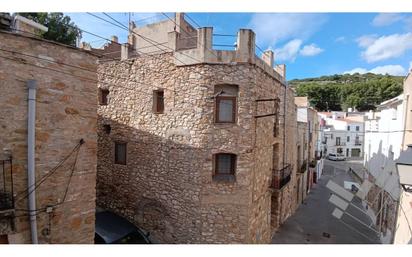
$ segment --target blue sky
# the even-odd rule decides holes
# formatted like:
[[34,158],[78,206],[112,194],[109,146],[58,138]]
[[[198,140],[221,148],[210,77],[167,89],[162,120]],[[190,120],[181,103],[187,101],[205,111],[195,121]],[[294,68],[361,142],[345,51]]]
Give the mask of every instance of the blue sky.
[[[214,27],[214,33],[221,34],[235,35],[240,28],[252,28],[256,34],[256,43],[262,50],[271,49],[275,52],[275,60],[277,64],[283,63],[287,64],[287,79],[315,77],[325,75],[359,72],[363,73],[368,72],[397,75],[405,75],[412,67],[412,13],[393,14],[389,13],[286,13],[188,13],[189,17],[202,27]],[[85,30],[108,38],[112,35],[118,35],[120,43],[126,41],[127,31],[99,20],[86,13],[67,13],[80,28]],[[162,13],[132,13],[131,18],[139,26],[160,20],[167,19]],[[83,33],[83,41],[90,42],[95,46],[103,45],[105,41],[90,35]],[[214,44],[234,45],[235,38],[229,37],[214,37]],[[113,18],[126,25],[129,18],[128,13],[109,13]],[[231,49],[231,47],[221,46],[213,46],[218,49]],[[95,14],[107,19],[101,12]],[[174,13],[166,13],[166,15],[173,17]],[[261,54],[257,49],[257,54]]]

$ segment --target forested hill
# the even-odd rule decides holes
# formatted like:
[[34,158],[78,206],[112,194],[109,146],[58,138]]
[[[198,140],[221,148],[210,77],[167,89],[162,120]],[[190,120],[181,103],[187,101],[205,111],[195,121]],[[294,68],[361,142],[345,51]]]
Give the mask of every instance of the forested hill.
[[311,105],[320,111],[335,110],[335,111],[344,110],[350,107],[355,108],[359,111],[365,111],[373,109],[382,102],[397,96],[402,93],[403,77],[399,76],[379,75],[370,73],[364,74],[356,73],[352,75],[348,74],[323,76],[317,78],[297,79],[289,81],[289,85],[295,89],[297,96],[308,96]]

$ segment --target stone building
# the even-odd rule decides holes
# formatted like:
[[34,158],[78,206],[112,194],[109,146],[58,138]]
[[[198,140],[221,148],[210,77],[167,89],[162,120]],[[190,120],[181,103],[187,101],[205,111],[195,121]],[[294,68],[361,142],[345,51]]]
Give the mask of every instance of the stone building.
[[93,243],[94,236],[96,167],[97,157],[97,136],[96,132],[97,116],[97,56],[88,52],[57,43],[22,34],[0,31],[0,161],[0,243],[81,243]]
[[[285,66],[273,66],[273,52],[266,51],[261,59],[255,55],[255,35],[252,30],[242,29],[237,33],[237,47],[233,50],[213,50],[213,28],[193,28],[184,18],[184,14],[176,14],[176,18],[141,27],[131,24],[131,32],[127,44],[122,45],[122,61],[107,61],[99,65],[99,91],[100,105],[98,109],[98,156],[97,201],[100,207],[114,211],[148,231],[159,241],[165,243],[269,243],[273,233],[295,208],[296,155],[295,151],[296,113],[292,90],[285,86]],[[149,38],[150,44],[142,38]]]

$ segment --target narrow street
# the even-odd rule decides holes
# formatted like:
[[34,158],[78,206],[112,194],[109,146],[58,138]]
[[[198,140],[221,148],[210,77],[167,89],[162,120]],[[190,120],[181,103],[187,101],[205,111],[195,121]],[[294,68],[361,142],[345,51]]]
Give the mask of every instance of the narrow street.
[[[375,244],[380,243],[379,238],[372,229],[366,227],[371,223],[371,219],[364,213],[355,207],[350,205],[340,220],[331,215],[336,206],[328,201],[332,193],[326,186],[327,182],[331,180],[343,187],[345,181],[351,181],[358,182],[353,174],[347,174],[348,166],[355,167],[360,164],[353,161],[349,162],[337,162],[325,160],[323,175],[314,186],[302,205],[298,209],[280,228],[273,238],[271,243],[278,244],[285,244],[289,243],[304,244],[312,244],[316,243],[323,244]],[[351,203],[364,211],[359,198],[354,198]]]

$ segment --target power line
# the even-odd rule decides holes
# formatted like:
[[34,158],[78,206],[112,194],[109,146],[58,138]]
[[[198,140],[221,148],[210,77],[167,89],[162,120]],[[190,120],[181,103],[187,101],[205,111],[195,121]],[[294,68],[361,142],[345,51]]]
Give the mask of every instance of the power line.
[[[130,32],[137,36],[141,38],[145,41],[154,46],[155,46],[161,51],[165,52],[164,49],[161,48],[157,45],[155,45],[159,43],[156,41],[141,35],[132,30]],[[128,28],[127,27],[118,25],[103,18],[95,15],[91,13],[88,12],[86,13],[96,18],[104,21],[114,26],[118,27],[122,29],[128,30]],[[199,60],[190,55],[181,52],[181,54],[186,56],[196,61],[196,62],[203,62]],[[179,59],[175,56],[173,56],[173,57],[184,65],[186,65],[188,64],[184,62]],[[170,50],[174,51],[175,50],[169,47],[170,46],[165,45],[164,47]]]
[[187,14],[185,14],[186,18],[187,16],[189,20],[193,22],[197,27],[198,25],[198,28],[202,27],[193,19]]
[[29,188],[33,188],[31,190],[22,197],[17,199],[16,202],[16,203],[24,199],[25,199],[32,193],[42,184],[51,176],[62,166],[65,161],[67,161],[74,152],[79,150],[80,146],[84,143],[83,138],[70,152],[66,157],[65,157],[53,168],[37,182],[34,184],[29,186]]
[[[164,13],[162,13],[162,14],[175,24],[177,26],[189,36],[191,35],[190,33],[183,28],[172,19]],[[202,44],[204,43],[198,42],[196,41],[198,40],[193,41],[198,43],[212,54],[217,58],[220,58],[212,51],[214,50],[212,50],[207,47]]]

